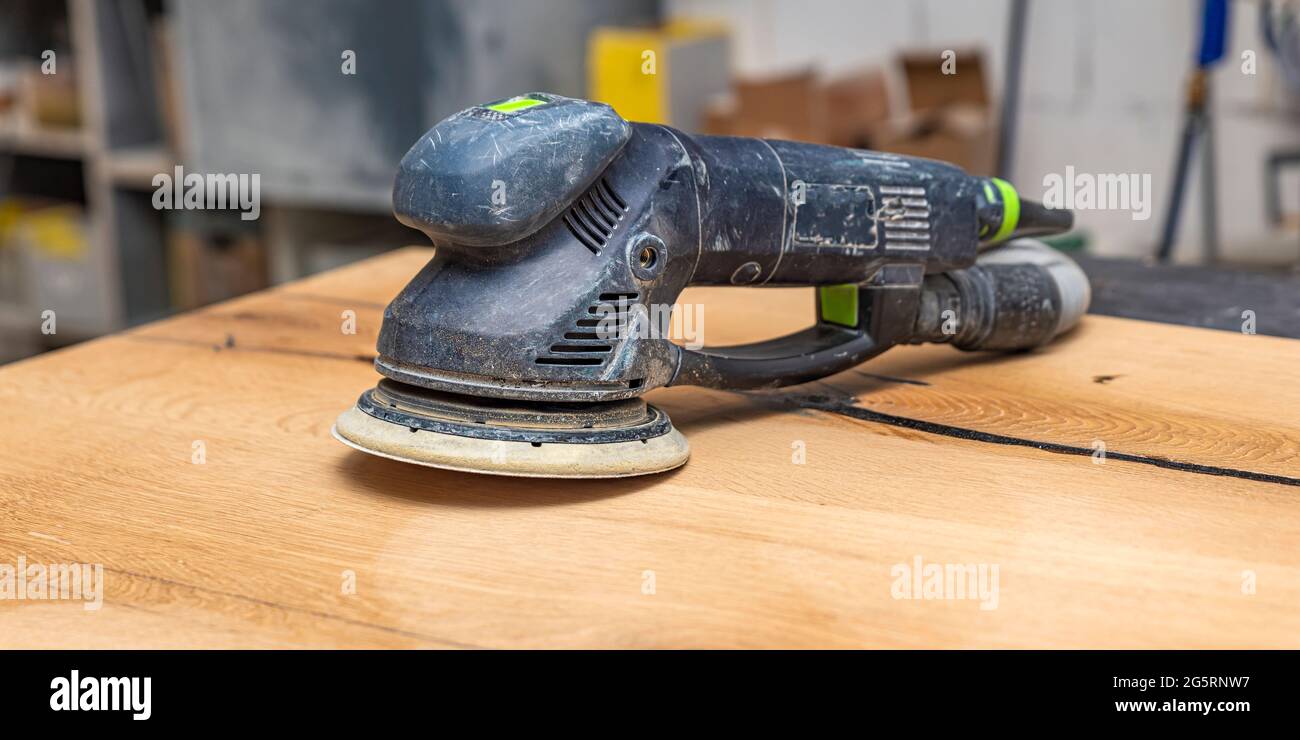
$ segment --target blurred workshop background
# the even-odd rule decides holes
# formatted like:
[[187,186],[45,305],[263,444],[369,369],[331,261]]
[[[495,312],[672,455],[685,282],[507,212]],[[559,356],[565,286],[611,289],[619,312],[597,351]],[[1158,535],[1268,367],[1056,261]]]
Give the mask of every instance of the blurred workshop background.
[[[975,173],[1005,175],[1032,197],[1042,197],[1045,175],[1073,172],[1151,175],[1150,218],[1137,221],[1129,209],[1079,211],[1078,230],[1055,246],[1100,258],[1155,259],[1179,178],[1187,185],[1167,255],[1173,262],[1275,275],[1294,270],[1300,244],[1300,42],[1293,2],[1189,0],[541,0],[226,0],[0,0],[0,363],[190,309],[423,240],[389,216],[392,174],[403,152],[434,122],[469,105],[537,89],[604,100],[630,119],[665,122],[695,132],[764,136],[873,148],[950,160]],[[261,216],[243,221],[237,211],[156,209],[153,178],[179,164],[188,172],[261,174]],[[1192,121],[1185,177],[1175,173],[1187,121]],[[44,311],[57,314],[57,333],[42,332]]]

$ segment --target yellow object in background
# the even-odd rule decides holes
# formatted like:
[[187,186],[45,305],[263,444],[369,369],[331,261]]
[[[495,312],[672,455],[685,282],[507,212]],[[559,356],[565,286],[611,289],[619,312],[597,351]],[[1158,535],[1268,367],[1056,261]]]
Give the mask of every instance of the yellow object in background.
[[115,308],[108,294],[108,285],[90,239],[88,215],[84,207],[77,203],[38,198],[18,198],[0,205],[0,228],[9,247],[0,251],[0,301],[30,316],[40,316],[44,310],[57,313],[57,333],[61,343],[104,333],[116,327]]
[[0,200],[0,249],[10,248],[14,243],[12,236],[17,225],[20,221],[24,209],[22,201],[15,199],[9,198]]
[[0,249],[17,248],[20,242],[47,258],[73,260],[81,259],[85,255],[87,247],[85,228],[84,210],[79,205],[59,204],[47,200],[18,198],[7,198],[0,201]]
[[725,27],[713,23],[678,20],[657,29],[643,29],[604,27],[593,31],[588,42],[588,98],[609,104],[624,118],[631,121],[668,124],[692,131],[700,130],[704,109],[711,96],[726,92],[730,83],[728,36]]
[[23,215],[20,227],[25,235],[27,244],[47,258],[63,260],[81,260],[85,254],[87,245],[85,235],[83,213],[79,207],[71,206],[59,206],[40,209]]
[[[613,28],[599,28],[592,32],[589,42],[588,58],[589,98],[609,104],[625,119],[651,123],[668,123],[668,105],[667,96],[660,83],[661,59],[666,63],[664,51],[666,38],[661,32],[617,29]],[[653,72],[647,73],[647,65],[653,65]]]

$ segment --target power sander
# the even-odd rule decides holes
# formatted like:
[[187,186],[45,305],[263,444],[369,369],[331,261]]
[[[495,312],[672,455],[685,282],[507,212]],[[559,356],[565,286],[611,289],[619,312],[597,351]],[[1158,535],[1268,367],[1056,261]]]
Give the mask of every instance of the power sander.
[[[1003,180],[973,176],[948,163],[871,151],[753,138],[688,135],[665,125],[630,123],[605,104],[535,92],[464,110],[433,126],[402,159],[393,192],[395,216],[432,239],[436,253],[385,310],[374,366],[385,377],[338,418],[333,434],[342,442],[367,453],[441,468],[516,476],[591,478],[630,476],[672,470],[687,461],[690,447],[663,411],[640,398],[654,388],[690,385],[733,390],[767,389],[807,382],[848,369],[900,343],[944,342],[964,350],[1024,350],[1044,344],[1076,323],[1090,299],[1087,279],[1071,260],[1026,236],[1066,231],[1073,215],[1023,199]],[[789,335],[740,346],[693,349],[670,340],[663,318],[686,286],[818,286],[814,325]]]

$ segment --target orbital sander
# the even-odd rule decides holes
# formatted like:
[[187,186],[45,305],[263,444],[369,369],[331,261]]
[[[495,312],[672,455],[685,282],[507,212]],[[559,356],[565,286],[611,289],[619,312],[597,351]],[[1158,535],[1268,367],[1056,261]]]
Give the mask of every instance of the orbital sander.
[[[1088,281],[1072,260],[1027,237],[1069,230],[1073,215],[1025,200],[1003,180],[973,176],[948,163],[863,150],[753,138],[688,135],[669,126],[627,122],[607,105],[536,92],[464,110],[432,127],[402,159],[392,194],[398,220],[426,234],[437,248],[432,259],[385,309],[375,368],[385,377],[336,420],[335,437],[366,453],[442,468],[517,476],[592,478],[640,475],[678,468],[689,456],[689,445],[664,412],[641,399],[653,388],[690,385],[733,390],[767,389],[807,382],[848,369],[900,343],[943,342],[965,350],[1024,350],[1044,344],[1076,323],[1089,303]],[[690,286],[816,286],[815,324],[793,334],[740,346],[691,348],[670,340],[665,318],[685,287]]]

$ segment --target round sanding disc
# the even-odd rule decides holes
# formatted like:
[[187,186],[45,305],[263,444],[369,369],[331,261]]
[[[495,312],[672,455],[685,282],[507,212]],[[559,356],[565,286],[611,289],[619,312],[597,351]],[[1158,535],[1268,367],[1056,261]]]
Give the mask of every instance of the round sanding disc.
[[386,458],[444,469],[507,476],[565,478],[617,478],[664,472],[682,466],[689,458],[689,446],[684,436],[674,428],[663,434],[649,439],[599,443],[534,442],[476,438],[422,429],[416,430],[371,416],[354,406],[339,416],[332,431],[336,439],[360,451]]

